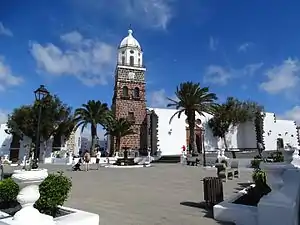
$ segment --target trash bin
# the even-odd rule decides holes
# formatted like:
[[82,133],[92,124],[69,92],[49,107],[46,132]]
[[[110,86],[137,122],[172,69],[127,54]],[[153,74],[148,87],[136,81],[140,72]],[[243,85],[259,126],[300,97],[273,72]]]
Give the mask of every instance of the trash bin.
[[206,203],[207,206],[213,206],[223,201],[224,200],[223,189],[223,184],[221,179],[217,177],[206,177],[203,179],[204,195],[204,199]]

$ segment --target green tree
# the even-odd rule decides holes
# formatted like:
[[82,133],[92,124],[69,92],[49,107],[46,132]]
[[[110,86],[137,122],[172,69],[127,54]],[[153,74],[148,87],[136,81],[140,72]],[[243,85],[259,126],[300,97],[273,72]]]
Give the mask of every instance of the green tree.
[[[121,138],[130,135],[135,134],[134,130],[132,128],[133,123],[124,118],[122,118],[116,119],[114,116],[110,115],[111,116],[107,117],[105,124],[105,126],[104,126],[107,132],[105,135],[109,135],[115,139],[115,144],[116,148],[115,148],[118,153],[120,151],[121,143]],[[114,155],[114,148],[112,148],[110,154],[111,156]]]
[[[64,123],[66,118],[72,118],[72,113],[71,108],[65,104],[60,100],[58,96],[53,96],[49,95],[40,102],[36,101],[31,105],[25,105],[20,107],[13,110],[12,114],[9,115],[7,123],[7,132],[16,135],[22,139],[25,136],[29,137],[32,141],[33,145],[35,145],[37,136],[37,126],[38,122],[39,106],[42,107],[42,110],[40,122],[40,140],[44,145],[44,151],[47,144],[47,141],[55,135]],[[72,132],[66,129],[64,135],[68,136]],[[41,157],[39,153],[37,154]]]
[[231,121],[229,116],[228,113],[227,105],[223,104],[221,105],[220,105],[215,108],[215,112],[214,117],[213,117],[208,121],[208,125],[211,129],[214,136],[217,137],[222,138],[225,146],[225,149],[228,150],[228,147],[226,139],[226,135],[231,125]]
[[[228,151],[228,147],[226,139],[226,134],[229,132],[230,128],[249,121],[253,121],[257,123],[256,130],[261,128],[261,124],[263,113],[263,107],[255,102],[251,101],[240,101],[237,99],[232,97],[228,97],[226,102],[216,107],[215,108],[215,112],[214,116],[208,122],[208,124],[211,129],[214,136],[217,137],[222,138],[225,146],[225,150]],[[235,157],[234,151],[232,152],[234,159]]]
[[216,103],[217,97],[215,93],[209,93],[209,87],[205,87],[201,88],[200,83],[186,82],[181,84],[176,88],[175,94],[178,100],[174,100],[169,98],[167,99],[172,102],[166,106],[169,107],[175,107],[177,111],[170,119],[170,124],[175,116],[181,117],[183,112],[187,117],[190,132],[189,149],[193,152],[191,153],[196,153],[196,148],[197,150],[195,139],[195,122],[196,112],[200,115],[205,116],[205,114],[203,113],[214,114],[214,109],[217,104]]
[[97,125],[99,124],[103,126],[105,122],[105,119],[109,110],[107,104],[105,103],[101,103],[100,101],[90,100],[86,104],[82,104],[82,107],[75,110],[75,120],[76,124],[75,129],[77,129],[81,126],[81,133],[89,124],[91,127],[91,132],[92,142],[90,150],[92,152],[94,149],[97,136]]

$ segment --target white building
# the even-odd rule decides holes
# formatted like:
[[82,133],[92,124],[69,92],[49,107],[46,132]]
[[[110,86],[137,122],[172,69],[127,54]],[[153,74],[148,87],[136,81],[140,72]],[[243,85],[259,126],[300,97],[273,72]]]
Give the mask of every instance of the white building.
[[[20,140],[19,145],[14,148],[11,147],[13,138],[12,135],[6,133],[5,131],[7,128],[6,124],[0,124],[0,155],[9,155],[9,158],[15,161],[20,160],[22,160],[25,155],[28,155],[29,151],[29,147],[31,142],[31,139],[27,137],[24,137],[23,140]],[[81,134],[80,129],[77,129],[76,131],[71,134],[68,140],[64,143],[63,142],[62,146],[59,148],[54,149],[57,150],[74,153],[75,155],[78,154],[81,147]],[[44,146],[45,145],[41,144],[41,154],[43,153],[45,154],[45,158],[49,158],[50,157],[52,152],[53,152],[53,148],[52,147],[53,142],[50,138],[50,140],[48,140],[46,145],[46,149],[44,152]]]
[[[188,125],[186,122],[186,117],[183,113],[179,120],[176,116],[169,125],[170,117],[177,111],[174,109],[150,108],[158,115],[158,144],[162,156],[177,155],[181,154],[182,146],[186,146],[188,145],[187,141],[188,137],[187,131]],[[278,141],[279,141],[284,145],[289,144],[295,147],[299,147],[296,125],[295,121],[287,120],[278,120],[273,113],[266,113],[264,120],[264,134],[263,134],[265,149],[268,150],[276,150]],[[228,147],[230,149],[235,150],[256,149],[257,145],[255,128],[253,123],[247,122],[231,129],[226,138]],[[198,127],[204,129],[204,147],[206,151],[213,151],[225,147],[223,141],[218,138],[214,137],[207,123],[212,116],[208,114],[204,116],[196,115],[196,122],[198,119]],[[202,142],[201,136],[199,141]],[[201,142],[200,146],[202,146]]]

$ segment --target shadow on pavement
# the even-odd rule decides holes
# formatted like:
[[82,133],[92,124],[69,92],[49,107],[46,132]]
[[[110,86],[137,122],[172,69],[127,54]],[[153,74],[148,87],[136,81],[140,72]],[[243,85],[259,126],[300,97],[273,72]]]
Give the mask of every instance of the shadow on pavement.
[[[184,201],[186,202],[182,202],[179,204],[185,206],[189,207],[198,208],[202,210],[200,211],[204,213],[204,217],[211,218],[213,219],[213,207],[209,206],[204,202],[196,202]],[[234,225],[234,223],[229,223],[217,221],[215,221],[219,224],[224,225]]]

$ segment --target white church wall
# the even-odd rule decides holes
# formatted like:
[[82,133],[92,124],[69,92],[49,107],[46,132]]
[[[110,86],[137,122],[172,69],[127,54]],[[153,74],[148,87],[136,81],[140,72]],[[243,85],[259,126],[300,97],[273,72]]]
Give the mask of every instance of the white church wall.
[[[171,124],[169,124],[169,120],[176,111],[175,109],[166,109],[152,108],[158,116],[158,128],[159,148],[161,149],[162,155],[174,155],[179,154],[182,146],[186,144],[186,116],[182,113],[181,118],[175,117],[174,118]],[[276,124],[274,121],[274,113],[266,113],[266,116],[264,120],[264,141],[266,150],[275,150],[277,147],[277,138],[282,138],[285,144],[289,143],[293,146],[298,146],[297,131],[294,121],[286,120],[276,120]],[[257,147],[255,126],[253,122],[247,122],[236,127],[231,128],[226,136],[227,144],[229,149],[254,149]],[[226,148],[222,140],[213,136],[211,129],[208,127],[207,122],[212,116],[206,113],[205,116],[196,115],[196,119],[200,119],[202,121],[202,125],[205,130],[204,139],[205,151],[211,151],[222,148]]]
[[277,140],[278,138],[282,138],[284,143],[284,145],[289,144],[294,147],[298,147],[297,132],[296,125],[294,121],[288,120],[279,120],[275,118],[273,113],[266,113],[266,116],[264,120],[264,141],[266,150],[276,150],[277,148]]
[[165,109],[153,108],[149,110],[154,110],[155,112],[158,116],[158,135],[159,145],[158,149],[160,149],[162,157],[163,156],[173,155],[177,155],[181,154],[182,149],[180,148],[184,145],[186,145],[186,140],[185,119],[183,118],[179,119],[176,117],[173,119],[171,124],[169,124],[169,121],[171,117],[176,111],[171,109]]
[[248,149],[257,148],[257,140],[255,127],[254,122],[250,122],[250,121],[240,125],[237,129],[237,137],[238,143],[237,147],[240,148],[244,148]]
[[0,124],[0,155],[9,155],[10,151],[10,147],[12,139],[11,135],[6,133],[5,131],[7,128],[6,124]]
[[[12,135],[6,133],[5,131],[7,128],[6,124],[0,124],[0,155],[9,155],[10,153],[10,147],[12,139]],[[25,136],[24,138],[23,136],[23,140],[20,140],[19,159],[20,160],[22,160],[24,156],[28,154],[31,142],[30,138]],[[82,142],[81,141],[81,132],[79,128],[74,134],[74,142],[75,140],[74,147],[74,153],[77,155],[81,147]],[[52,138],[46,142],[46,150],[44,153],[44,145],[45,144],[41,143],[41,151],[40,149],[41,154],[45,153],[45,158],[47,158],[51,157],[53,142]],[[64,149],[63,146],[62,149]]]
[[31,138],[30,138],[26,136],[22,138],[24,139],[22,140],[20,140],[20,147],[19,154],[19,158],[21,161],[26,154],[26,157],[29,153],[31,145]]

